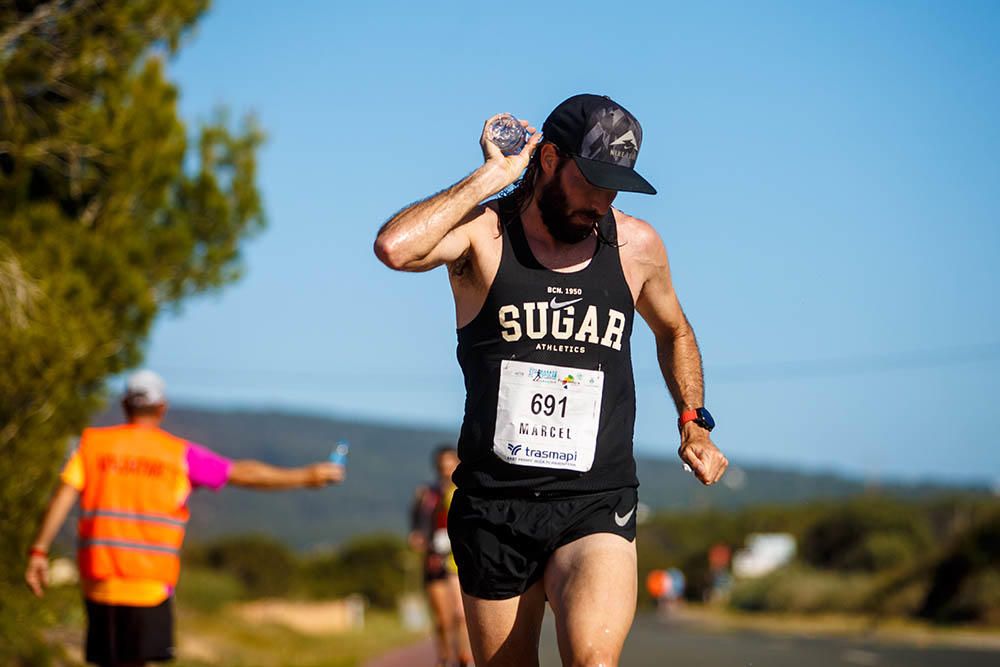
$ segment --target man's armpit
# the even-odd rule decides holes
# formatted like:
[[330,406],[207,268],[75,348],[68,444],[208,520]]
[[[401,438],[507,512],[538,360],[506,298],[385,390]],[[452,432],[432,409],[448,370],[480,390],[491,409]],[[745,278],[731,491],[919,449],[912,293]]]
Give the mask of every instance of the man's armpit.
[[460,257],[448,265],[448,271],[450,275],[458,279],[467,280],[470,276],[472,267],[472,250],[471,245]]

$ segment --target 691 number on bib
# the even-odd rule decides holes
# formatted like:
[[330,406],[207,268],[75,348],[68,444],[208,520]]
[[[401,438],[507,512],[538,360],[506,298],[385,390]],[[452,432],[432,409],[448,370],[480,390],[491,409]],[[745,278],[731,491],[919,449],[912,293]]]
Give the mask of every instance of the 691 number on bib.
[[555,414],[564,419],[566,415],[567,397],[565,396],[557,400],[552,394],[534,394],[531,403],[531,410],[533,414],[538,415],[552,416]]

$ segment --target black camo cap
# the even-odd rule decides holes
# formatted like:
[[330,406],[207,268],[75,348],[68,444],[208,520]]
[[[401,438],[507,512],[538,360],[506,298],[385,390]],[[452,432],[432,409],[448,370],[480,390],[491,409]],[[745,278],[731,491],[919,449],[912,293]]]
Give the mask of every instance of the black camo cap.
[[634,170],[642,138],[642,131],[638,120],[623,107],[606,96],[580,94],[569,98],[557,106],[543,123],[542,131],[544,140],[551,141],[564,153],[571,156],[588,182],[595,186],[612,190],[656,194],[655,188]]

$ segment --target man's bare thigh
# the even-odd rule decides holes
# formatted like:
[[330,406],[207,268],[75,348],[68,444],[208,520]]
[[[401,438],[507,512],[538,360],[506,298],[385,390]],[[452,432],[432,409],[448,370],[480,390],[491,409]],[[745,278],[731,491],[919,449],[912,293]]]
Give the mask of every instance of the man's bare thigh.
[[576,540],[556,550],[547,564],[544,579],[546,593],[555,615],[560,654],[564,665],[616,665],[634,617],[637,595],[636,544],[612,533],[595,533]]
[[543,581],[538,581],[519,596],[503,600],[488,600],[462,594],[472,650],[477,667],[530,667],[538,665],[538,651],[545,600]]

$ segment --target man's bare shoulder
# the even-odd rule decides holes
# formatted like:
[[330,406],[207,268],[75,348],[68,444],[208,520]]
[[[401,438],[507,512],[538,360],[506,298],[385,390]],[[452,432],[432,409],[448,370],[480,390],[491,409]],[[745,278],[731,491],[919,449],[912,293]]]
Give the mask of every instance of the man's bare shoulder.
[[500,246],[500,217],[496,200],[490,200],[478,206],[470,212],[465,227],[470,240],[471,249],[474,254],[492,256]]
[[622,253],[626,256],[635,261],[658,264],[665,263],[665,248],[661,236],[651,224],[644,220],[617,209],[613,209],[617,225],[618,239]]
[[478,205],[470,214],[470,231],[476,235],[485,233],[492,236],[496,236],[498,230],[499,220],[498,204],[497,200],[491,200]]

